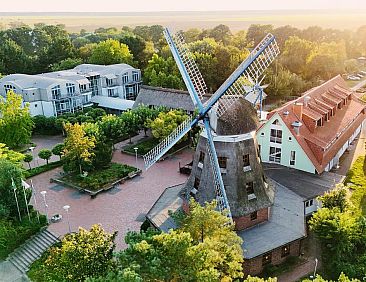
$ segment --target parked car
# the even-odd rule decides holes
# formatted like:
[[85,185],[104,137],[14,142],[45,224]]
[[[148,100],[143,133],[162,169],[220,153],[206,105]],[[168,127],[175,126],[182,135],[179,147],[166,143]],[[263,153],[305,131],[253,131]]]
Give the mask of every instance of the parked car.
[[350,75],[346,77],[348,78],[346,79],[354,81],[360,80],[360,77],[355,76],[351,75]]
[[365,76],[363,75],[359,73],[360,74],[356,74],[356,78],[357,77],[363,78]]
[[361,74],[366,75],[366,71],[360,71]]

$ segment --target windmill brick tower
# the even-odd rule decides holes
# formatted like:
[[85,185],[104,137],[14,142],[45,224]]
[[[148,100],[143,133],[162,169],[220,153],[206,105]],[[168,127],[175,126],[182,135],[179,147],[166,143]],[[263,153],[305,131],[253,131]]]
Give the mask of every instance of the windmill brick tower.
[[[269,211],[274,199],[274,189],[266,182],[258,151],[258,145],[255,138],[255,131],[258,125],[256,112],[251,104],[242,97],[233,106],[232,110],[226,113],[218,120],[216,131],[217,135],[213,136],[221,174],[231,212],[232,217],[236,225],[236,230],[241,230],[268,220]],[[202,132],[195,152],[191,174],[182,192],[183,199],[187,205],[189,197],[193,197],[200,203],[209,202],[216,198],[214,188],[214,181],[213,170],[207,149],[207,135]]]

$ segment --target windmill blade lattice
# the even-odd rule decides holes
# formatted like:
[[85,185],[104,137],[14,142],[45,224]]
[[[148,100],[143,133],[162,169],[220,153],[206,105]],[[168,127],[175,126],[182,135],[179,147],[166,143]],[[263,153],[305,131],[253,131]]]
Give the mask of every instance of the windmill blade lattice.
[[[203,97],[207,92],[207,87],[202,75],[199,70],[197,64],[195,63],[193,54],[190,52],[188,47],[184,40],[183,36],[181,32],[178,33],[173,36],[170,35],[169,31],[165,28],[164,34],[173,55],[186,85],[191,95],[194,104],[201,104]],[[198,96],[198,98],[192,93],[190,92],[195,92]]]
[[189,117],[184,121],[167,137],[163,140],[155,147],[153,149],[143,156],[146,170],[159,160],[161,156],[162,156],[170,150],[183,136],[189,132],[192,127],[196,124],[198,120],[196,119],[192,119],[192,117]]
[[255,78],[263,74],[265,70],[275,59],[280,54],[279,49],[274,37],[272,34],[268,34],[253,50],[245,61],[241,63],[237,69],[232,74],[220,87],[205,105],[209,106],[217,101],[221,96],[216,112],[218,117],[222,116],[234,103],[238,99],[241,97],[245,97],[246,93],[246,87],[251,84],[247,82],[252,82]]
[[215,165],[212,165],[214,180],[214,188],[216,197],[217,205],[219,209],[221,212],[225,210],[226,210],[228,214],[226,215],[230,218],[232,218],[231,212],[230,209],[227,198],[226,193],[221,174],[220,168],[218,162],[216,151],[214,145],[213,138],[211,134],[211,130],[208,119],[204,121],[207,137],[207,144],[206,144],[210,162]]

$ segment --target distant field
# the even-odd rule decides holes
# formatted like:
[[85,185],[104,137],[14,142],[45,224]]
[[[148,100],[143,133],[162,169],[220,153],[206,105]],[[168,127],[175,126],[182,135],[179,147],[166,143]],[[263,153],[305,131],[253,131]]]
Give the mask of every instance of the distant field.
[[313,11],[258,11],[204,12],[165,12],[143,13],[40,13],[28,14],[0,13],[0,23],[7,28],[13,22],[22,22],[29,25],[37,23],[58,24],[65,24],[67,31],[76,32],[85,29],[88,31],[92,31],[99,27],[115,27],[119,28],[125,25],[129,26],[158,24],[175,29],[186,29],[194,27],[199,28],[210,28],[219,24],[226,24],[234,31],[247,28],[251,24],[273,24],[274,26],[289,25],[304,28],[313,25],[317,25],[328,28],[345,29],[355,29],[362,25],[366,25],[366,10],[332,11],[323,11],[315,10]]

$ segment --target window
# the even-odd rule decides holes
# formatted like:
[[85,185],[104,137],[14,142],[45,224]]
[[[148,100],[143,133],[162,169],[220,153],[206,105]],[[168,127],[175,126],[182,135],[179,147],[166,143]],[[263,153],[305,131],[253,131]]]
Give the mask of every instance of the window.
[[288,138],[289,141],[292,141],[292,137],[290,135]]
[[126,91],[126,99],[129,100],[135,100],[137,95],[138,91],[136,91],[137,88],[133,86],[127,86],[125,87]]
[[270,161],[278,163],[281,163],[281,148],[274,147],[270,147],[270,151],[269,160]]
[[276,125],[281,125],[278,119],[277,119],[271,124]]
[[227,158],[225,157],[218,157],[218,161],[220,169],[221,168],[227,168]]
[[271,263],[272,261],[272,253],[268,253],[264,255],[263,254],[262,260],[262,264],[263,266]]
[[132,74],[133,81],[139,81],[139,73],[135,71],[133,71]]
[[88,77],[88,78],[90,82],[90,87],[92,91],[92,96],[98,95],[99,93],[99,88],[100,82],[99,84],[100,78],[100,76],[98,75],[94,76],[92,76]]
[[87,90],[87,84],[80,84],[79,87],[81,93],[88,91]]
[[244,156],[243,154],[243,165],[244,167],[249,166],[250,166],[249,154],[245,154]]
[[113,79],[110,79],[106,78],[106,85],[109,86],[113,85]]
[[281,257],[285,257],[289,255],[290,255],[290,245],[285,245],[287,246],[283,246],[281,250]]
[[200,150],[199,161],[200,163],[204,163],[205,153],[201,151]]
[[247,195],[254,194],[254,187],[253,182],[247,182],[245,186],[246,186],[246,189]]
[[122,79],[122,83],[125,84],[128,82],[128,73],[124,73],[126,74],[123,74]]
[[200,184],[200,179],[196,177],[195,176],[194,184],[194,188],[198,189],[198,188]]
[[14,92],[15,88],[13,85],[4,85],[5,93],[6,93],[11,90],[13,90]]
[[321,127],[322,125],[322,119],[318,119],[316,123],[318,127]]
[[271,128],[270,141],[271,142],[272,142],[280,144],[282,143],[282,130],[272,129]]
[[305,202],[305,207],[309,207],[313,206],[314,202],[313,203],[313,199],[309,200]]
[[290,156],[290,165],[295,165],[296,151],[291,151]]
[[261,136],[265,136],[265,133],[263,132],[261,132]]
[[59,85],[52,87],[51,91],[52,95],[52,99],[53,99],[57,100],[61,98],[61,94],[60,85]]
[[257,211],[253,212],[250,214],[250,218],[252,222],[253,221],[257,219]]
[[107,89],[108,95],[109,97],[113,97],[118,96],[118,93],[115,93],[115,89]]
[[75,85],[71,83],[66,83],[67,94],[70,95],[76,94],[75,93]]
[[34,105],[35,109],[38,105],[36,104]]

